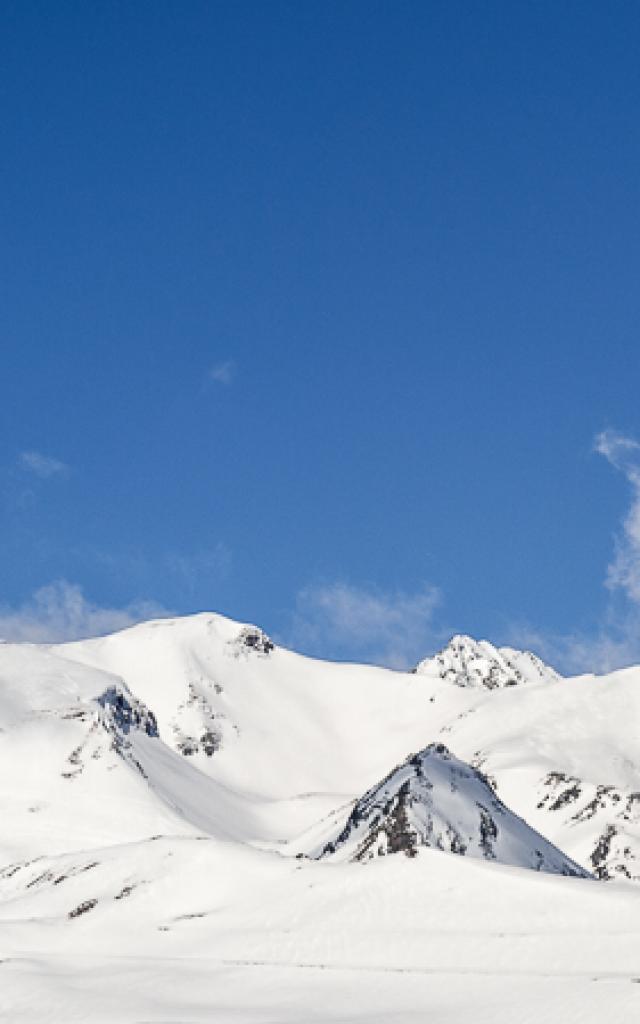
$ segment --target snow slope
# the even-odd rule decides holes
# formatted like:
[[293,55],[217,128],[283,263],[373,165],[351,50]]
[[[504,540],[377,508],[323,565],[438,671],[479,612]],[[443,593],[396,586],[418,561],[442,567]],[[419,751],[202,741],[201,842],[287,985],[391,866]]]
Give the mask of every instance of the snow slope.
[[[121,677],[132,692],[154,711],[163,743],[197,769],[263,810],[243,836],[249,841],[272,842],[291,838],[332,809],[357,795],[423,742],[441,718],[425,697],[423,682],[415,676],[373,667],[320,662],[271,645],[257,629],[213,615],[206,614],[178,620],[144,624],[108,637],[53,648],[54,653]],[[462,711],[468,702],[464,693],[452,693],[450,707]],[[202,736],[216,734],[215,750],[208,754]]]
[[307,1022],[412,1024],[427,1017],[448,1024],[476,1021],[495,1024],[565,1023],[596,1024],[603,1016],[632,1024],[640,1007],[640,889],[627,884],[614,886],[522,870],[426,849],[417,860],[389,856],[365,866],[296,860],[211,839],[167,837],[52,858],[6,869],[0,879],[0,1009],[11,1022],[89,1021],[113,1024],[189,1022],[252,1024]]
[[0,821],[0,862],[98,845],[141,838],[158,832],[183,830],[184,826],[150,791],[147,781],[124,758],[115,746],[110,711],[99,703],[99,698],[119,687],[125,693],[124,684],[113,676],[75,664],[36,647],[0,644]]

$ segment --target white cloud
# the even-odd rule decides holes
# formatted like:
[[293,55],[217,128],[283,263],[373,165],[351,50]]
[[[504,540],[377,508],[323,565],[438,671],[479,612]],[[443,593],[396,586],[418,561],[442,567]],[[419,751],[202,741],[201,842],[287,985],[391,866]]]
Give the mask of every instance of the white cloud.
[[235,374],[235,363],[231,360],[226,360],[211,367],[209,374],[209,378],[213,381],[227,386],[230,385]]
[[123,608],[101,607],[89,601],[84,595],[81,587],[63,580],[59,580],[37,590],[26,602],[17,607],[0,606],[0,639],[7,641],[56,642],[106,634],[132,625],[142,620],[168,615],[167,611],[153,602],[134,602]]
[[596,624],[592,630],[565,634],[556,634],[541,631],[527,625],[512,626],[506,639],[511,646],[533,651],[544,661],[566,675],[589,673],[606,673],[622,667],[640,662],[640,614],[629,613],[616,622],[610,613],[603,623]]
[[439,590],[426,584],[418,593],[393,592],[355,587],[343,582],[333,584],[307,587],[298,594],[292,626],[286,639],[292,645],[312,654],[368,661],[396,668],[412,667],[441,641],[443,633],[436,633],[433,624],[433,613],[440,600]]
[[632,602],[640,604],[640,444],[633,439],[608,430],[598,435],[595,442],[595,450],[606,458],[617,469],[624,474],[631,487],[632,494],[631,503],[622,525],[622,534],[616,538],[615,558],[608,568],[606,584],[611,589],[621,589]]
[[564,634],[543,633],[527,626],[512,627],[508,641],[518,646],[527,646],[565,673],[606,672],[627,665],[640,662],[640,443],[633,438],[611,430],[606,430],[595,436],[594,451],[604,456],[612,466],[624,475],[631,488],[631,500],[620,531],[615,538],[615,554],[606,571],[605,585],[612,595],[603,618],[590,629]]
[[32,473],[41,479],[48,479],[58,476],[66,476],[69,472],[69,467],[63,462],[55,458],[50,457],[33,450],[20,452],[20,462],[23,468]]

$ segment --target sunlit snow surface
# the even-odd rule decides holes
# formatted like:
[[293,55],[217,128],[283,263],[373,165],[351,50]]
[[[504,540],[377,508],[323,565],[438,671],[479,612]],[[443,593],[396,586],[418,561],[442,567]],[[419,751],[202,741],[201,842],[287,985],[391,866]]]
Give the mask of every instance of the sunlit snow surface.
[[[49,648],[0,644],[0,1020],[29,1022],[306,1022],[588,1022],[640,1020],[640,884],[640,795],[640,670],[565,681],[530,657],[461,638],[413,674],[313,661],[272,646],[260,632],[211,614],[142,625],[107,638]],[[517,828],[517,844],[493,842],[495,859],[458,855],[418,844],[417,856],[379,855],[363,864],[295,856],[328,841],[363,796],[429,743],[481,771],[505,806],[584,868],[612,882],[548,874],[564,862],[549,852],[548,868],[529,870],[500,863],[502,848],[515,863],[527,863],[535,833]],[[427,812],[446,833],[452,812],[471,834],[476,825],[463,789],[442,796],[451,779],[444,774]],[[473,806],[489,799],[472,772],[468,778]],[[426,802],[411,807],[412,819],[424,828]]]

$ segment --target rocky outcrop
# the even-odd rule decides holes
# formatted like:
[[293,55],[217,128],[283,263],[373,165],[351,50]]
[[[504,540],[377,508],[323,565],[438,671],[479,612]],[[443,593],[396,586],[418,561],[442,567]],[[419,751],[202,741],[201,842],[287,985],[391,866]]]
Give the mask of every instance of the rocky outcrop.
[[131,729],[142,729],[149,737],[158,737],[158,731],[157,721],[153,712],[141,701],[136,699],[129,693],[114,686],[106,690],[98,699],[98,703],[104,710],[103,725],[127,736]]
[[253,626],[246,626],[240,632],[236,638],[231,643],[236,654],[252,652],[264,656],[268,655],[274,650],[275,646],[272,640],[260,628]]
[[589,822],[596,837],[587,859],[597,877],[604,880],[619,878],[640,881],[640,791],[626,791],[609,784],[595,784],[559,771],[552,771],[542,780],[537,808],[560,816],[569,830],[579,830],[582,825]]
[[[197,683],[189,682],[187,700],[178,706],[176,714],[170,724],[173,732],[176,749],[185,756],[189,757],[202,753],[209,758],[223,746],[224,726],[228,725],[223,715],[213,707],[210,698],[205,692],[204,679]],[[216,695],[223,691],[219,684],[214,684],[213,689]],[[194,729],[194,716],[198,726]]]
[[460,687],[481,687],[489,690],[534,683],[555,682],[560,678],[555,671],[530,652],[518,651],[507,647],[497,648],[487,641],[477,641],[468,636],[456,635],[435,657],[423,659],[413,671],[418,674],[437,675],[442,679]]
[[111,737],[111,748],[134,767],[146,778],[146,773],[138,758],[134,755],[131,735],[133,731],[141,731],[149,737],[155,739],[159,736],[156,716],[143,702],[134,697],[124,686],[114,686],[107,689],[96,699],[100,709],[98,721]]

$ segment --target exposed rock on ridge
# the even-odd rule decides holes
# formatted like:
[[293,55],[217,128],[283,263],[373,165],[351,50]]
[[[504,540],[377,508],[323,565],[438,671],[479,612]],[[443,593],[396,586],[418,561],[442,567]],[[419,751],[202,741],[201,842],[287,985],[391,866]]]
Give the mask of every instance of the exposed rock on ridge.
[[537,805],[538,809],[561,815],[568,828],[578,829],[585,823],[593,821],[600,827],[588,858],[594,873],[599,879],[610,880],[617,877],[636,881],[640,880],[640,841],[637,834],[640,824],[640,790],[625,791],[610,785],[598,785],[558,771],[549,772],[543,781],[541,798]]
[[477,641],[468,636],[455,635],[443,650],[434,657],[425,659],[418,664],[414,670],[418,674],[437,674],[440,678],[461,687],[482,687],[486,689],[495,689],[533,683],[555,682],[561,677],[532,653],[505,647],[497,648],[487,641]]

